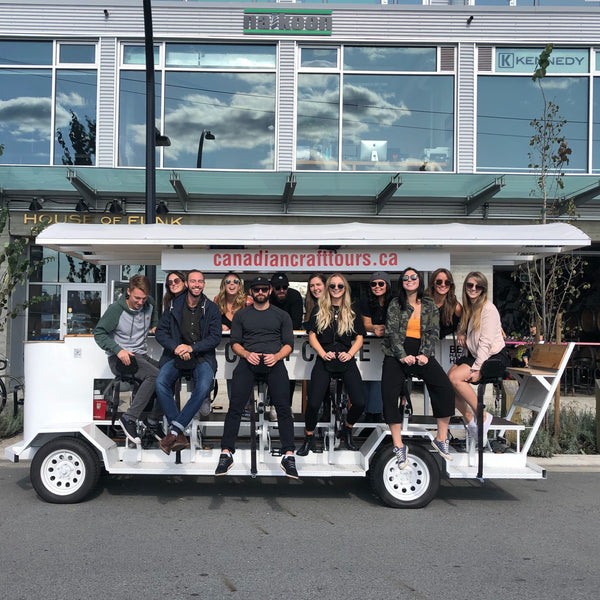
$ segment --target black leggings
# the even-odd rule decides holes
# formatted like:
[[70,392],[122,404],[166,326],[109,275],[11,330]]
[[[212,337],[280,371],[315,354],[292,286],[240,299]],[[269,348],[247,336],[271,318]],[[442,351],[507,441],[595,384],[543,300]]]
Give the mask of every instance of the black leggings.
[[[330,379],[330,373],[325,369],[324,361],[318,357],[312,370],[307,401],[305,417],[305,429],[311,432],[315,430],[318,420],[318,412],[327,391]],[[351,407],[347,416],[347,420],[348,424],[353,425],[358,421],[365,407],[365,396],[362,379],[355,360],[353,358],[349,367],[342,375],[345,387],[350,399]]]
[[454,396],[454,389],[446,373],[434,357],[430,357],[426,365],[416,365],[409,366],[402,363],[396,358],[385,355],[383,364],[382,377],[382,392],[384,416],[386,424],[393,424],[402,423],[402,416],[399,406],[399,398],[403,392],[406,379],[410,379],[414,376],[424,381],[429,392],[434,418],[450,417],[455,413]]

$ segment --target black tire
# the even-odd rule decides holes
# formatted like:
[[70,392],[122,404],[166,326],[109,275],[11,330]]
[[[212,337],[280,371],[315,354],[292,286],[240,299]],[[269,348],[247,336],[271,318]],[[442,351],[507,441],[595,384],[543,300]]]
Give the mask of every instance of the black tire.
[[408,463],[405,469],[401,470],[396,466],[396,459],[391,445],[386,445],[378,452],[374,458],[369,471],[370,482],[374,491],[384,503],[393,508],[421,508],[427,505],[437,494],[440,483],[440,468],[431,452],[424,448],[418,443],[409,444]]
[[38,495],[47,502],[64,504],[81,502],[97,484],[100,474],[100,460],[94,449],[87,443],[80,439],[72,437],[59,437],[48,442],[37,451],[31,463],[30,476],[33,487]]

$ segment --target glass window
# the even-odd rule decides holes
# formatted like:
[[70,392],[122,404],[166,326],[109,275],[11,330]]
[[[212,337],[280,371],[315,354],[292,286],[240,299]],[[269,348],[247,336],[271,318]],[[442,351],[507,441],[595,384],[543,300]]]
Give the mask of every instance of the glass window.
[[34,245],[30,249],[32,261],[37,261],[47,257],[52,259],[44,264],[30,275],[30,282],[59,283],[104,283],[106,279],[106,267],[95,265],[86,261],[82,261],[51,249]]
[[[508,170],[529,172],[529,141],[534,132],[529,123],[535,118],[539,118],[543,110],[543,101],[539,87],[530,77],[506,76],[478,76],[477,131],[477,171],[504,171]],[[558,105],[560,114],[567,122],[562,132],[572,152],[569,164],[565,169],[566,173],[586,172],[587,166],[587,144],[588,80],[584,77],[548,77],[542,80],[546,97]]]
[[384,71],[436,71],[436,48],[422,48],[372,47],[362,47],[344,46],[344,70]]
[[[165,91],[165,132],[171,140],[171,146],[164,149],[164,167],[196,167],[200,159],[203,168],[247,169],[274,169],[275,93],[275,74],[172,72],[167,72]],[[199,142],[203,130],[211,130],[215,140],[204,139],[201,158],[199,155]]]
[[56,125],[55,164],[72,165],[95,165],[96,131],[97,75],[95,70],[58,70],[56,84]]
[[34,302],[28,308],[27,331],[27,340],[56,340],[60,339],[60,308],[61,300],[60,296],[61,286],[57,285],[49,285],[31,284],[29,287],[29,300]]
[[[145,71],[122,70],[120,75],[118,165],[130,167],[143,167],[146,163],[146,112]],[[161,87],[162,75],[158,71],[155,75],[155,114],[160,116],[161,104]],[[160,150],[157,149],[156,164],[159,165]],[[161,132],[160,121],[157,117],[156,125]]]
[[50,164],[52,100],[52,74],[50,69],[0,69],[0,140],[4,145],[3,154],[0,158],[0,164]]
[[13,66],[30,65],[51,65],[53,61],[52,58],[52,51],[53,45],[51,41],[6,41],[0,41],[0,65],[9,65]]
[[301,48],[301,67],[306,68],[338,68],[337,58],[338,52],[337,48],[330,49],[318,48]]
[[339,75],[313,74],[299,74],[298,79],[297,142],[296,153],[296,166],[297,170],[310,169],[337,170],[339,157]]
[[[140,65],[145,66],[145,47],[141,45],[125,45],[123,49],[123,65]],[[159,46],[155,45],[154,48],[154,61],[155,65],[159,65]]]
[[65,63],[84,64],[95,64],[95,45],[91,44],[61,44],[59,52],[59,62],[65,64]]
[[454,76],[393,75],[344,75],[343,100],[342,168],[350,170],[384,170],[388,169],[417,170],[421,168],[446,171],[453,169],[454,95]]
[[250,69],[261,68],[275,69],[275,46],[212,44],[166,44],[166,67],[225,68]]
[[121,278],[120,276],[121,281],[128,281],[133,276],[138,274],[145,275],[145,265],[122,265],[121,268]]

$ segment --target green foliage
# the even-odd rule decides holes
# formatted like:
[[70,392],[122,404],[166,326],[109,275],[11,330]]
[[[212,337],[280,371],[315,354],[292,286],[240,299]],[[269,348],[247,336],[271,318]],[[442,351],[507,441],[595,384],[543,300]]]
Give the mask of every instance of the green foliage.
[[[24,284],[27,280],[40,266],[54,259],[50,257],[39,260],[30,260],[27,250],[31,239],[27,237],[17,237],[5,243],[0,250],[0,270],[3,274],[0,278],[0,332],[4,329],[8,320],[13,319],[21,312],[31,305],[41,301],[41,297],[31,297],[26,301],[18,304],[12,305],[11,301],[13,293],[17,287]],[[4,232],[9,220],[9,209],[5,206],[0,211],[0,237]],[[41,225],[31,228],[32,237],[36,236],[45,226]]]
[[95,155],[96,135],[96,121],[85,117],[86,124],[81,123],[73,110],[70,110],[71,116],[68,135],[71,147],[74,153],[74,157],[71,153],[71,150],[67,144],[61,129],[57,129],[57,140],[63,151],[62,163],[65,165],[92,165],[93,161],[92,157]]
[[[591,410],[577,411],[571,407],[560,409],[560,428],[557,436],[554,427],[554,411],[550,410],[546,419],[545,426],[541,426],[528,453],[533,456],[550,457],[557,453],[572,454],[596,454],[596,416]],[[525,424],[530,427],[533,422],[533,416]],[[526,434],[523,439],[528,439]]]
[[19,410],[16,416],[14,416],[12,407],[7,404],[4,410],[0,415],[0,439],[10,438],[22,432],[23,430],[23,411]]

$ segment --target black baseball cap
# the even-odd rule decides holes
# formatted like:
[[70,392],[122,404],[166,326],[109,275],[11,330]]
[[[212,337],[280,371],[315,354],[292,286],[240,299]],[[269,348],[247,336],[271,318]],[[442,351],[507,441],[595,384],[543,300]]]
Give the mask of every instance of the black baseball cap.
[[250,283],[249,288],[251,289],[255,287],[262,286],[270,286],[270,284],[269,280],[265,277],[261,276],[256,276]]

